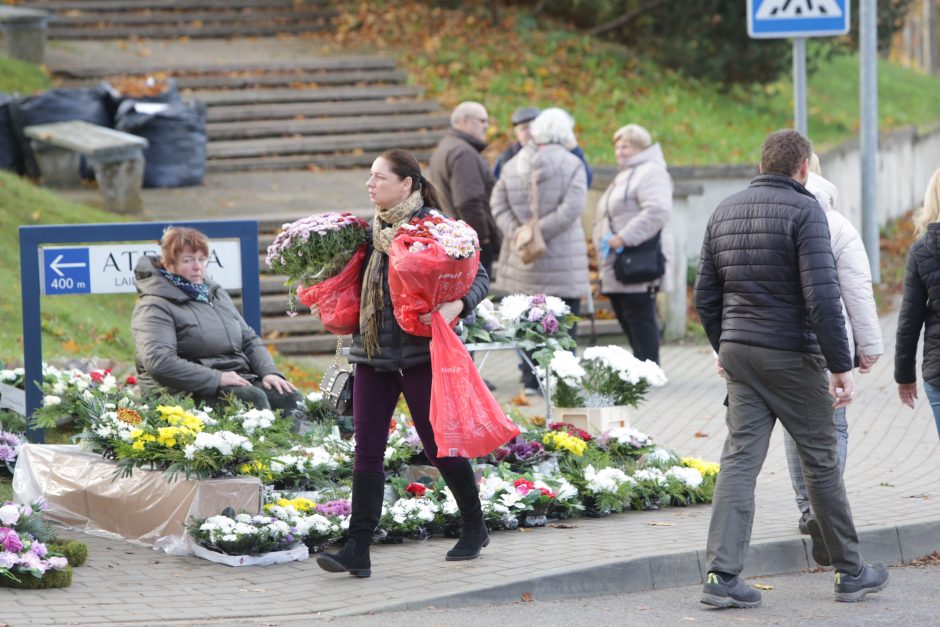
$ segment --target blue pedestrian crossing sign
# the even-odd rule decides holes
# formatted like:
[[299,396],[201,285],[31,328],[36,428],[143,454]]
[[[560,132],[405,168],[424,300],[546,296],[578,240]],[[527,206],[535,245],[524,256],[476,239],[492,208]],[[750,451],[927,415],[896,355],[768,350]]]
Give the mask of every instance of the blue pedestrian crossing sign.
[[47,295],[76,294],[91,293],[91,287],[89,257],[89,251],[87,247],[75,248],[58,248],[50,247],[41,250],[42,256],[41,268],[43,293]]
[[747,0],[748,24],[748,33],[751,38],[797,38],[846,35],[850,29],[850,0]]

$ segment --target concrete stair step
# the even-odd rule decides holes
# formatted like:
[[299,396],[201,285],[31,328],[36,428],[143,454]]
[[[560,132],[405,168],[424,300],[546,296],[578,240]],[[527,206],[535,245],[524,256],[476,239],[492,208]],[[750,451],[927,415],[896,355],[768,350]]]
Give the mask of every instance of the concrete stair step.
[[282,137],[315,136],[348,133],[387,132],[417,129],[446,129],[449,122],[449,115],[404,115],[339,117],[316,119],[260,121],[208,124],[207,131],[210,142],[233,140]]
[[249,20],[253,22],[261,21],[283,23],[289,21],[307,21],[319,19],[330,19],[335,16],[335,11],[313,6],[294,9],[282,7],[223,11],[215,10],[210,12],[170,10],[164,11],[129,12],[96,12],[70,11],[57,13],[51,25],[54,29],[77,28],[98,28],[105,24],[114,27],[150,26],[172,25],[183,26],[197,24],[239,24]]
[[238,91],[195,91],[196,97],[206,103],[210,110],[215,106],[256,105],[325,102],[340,102],[350,100],[376,100],[390,98],[404,98],[421,96],[423,92],[422,88],[406,85],[371,85],[365,86],[332,87],[308,89],[249,89]]
[[338,135],[327,135],[315,137],[287,138],[241,141],[218,141],[209,143],[207,148],[208,160],[223,159],[328,153],[347,151],[380,151],[392,146],[408,149],[413,148],[429,148],[435,146],[445,132],[441,130],[413,130],[415,131]]
[[130,0],[29,0],[17,3],[24,6],[52,11],[102,11],[106,12],[119,11],[124,12],[166,10],[197,10],[216,9],[239,10],[255,8],[280,8],[286,10],[292,10],[298,7],[315,6],[325,6],[329,0],[188,0],[184,2],[177,0],[148,0],[142,1]]
[[[325,333],[322,323],[319,319],[310,314],[309,308],[298,303],[296,308],[298,315],[291,317],[270,317],[262,320],[262,333],[264,337],[280,337],[315,334]],[[333,339],[335,351],[335,338],[334,341]]]
[[171,66],[160,64],[116,66],[57,67],[54,72],[55,76],[67,78],[104,78],[117,75],[137,75],[144,76],[156,73],[165,73],[173,76],[219,74],[238,72],[271,73],[285,73],[353,70],[392,69],[396,67],[394,59],[372,55],[346,55],[348,56],[326,57],[285,61],[281,60],[231,64],[184,63],[178,63]]
[[[273,338],[264,340],[266,344],[274,348],[278,353],[286,355],[327,354],[335,353],[336,345],[336,336],[326,333],[317,335],[303,335]],[[349,343],[347,339],[346,346]]]
[[[364,70],[282,73],[260,74],[252,72],[234,72],[224,75],[183,76],[175,79],[179,89],[239,89],[255,87],[275,87],[290,88],[294,86],[331,85],[352,85],[360,83],[404,83],[407,78],[406,72],[398,70],[377,69],[379,70]],[[86,87],[98,84],[98,79],[69,79],[62,82],[62,87]]]
[[440,110],[438,103],[429,101],[395,100],[354,100],[341,102],[271,104],[267,105],[239,105],[211,106],[208,111],[208,121],[210,125],[265,120],[263,121],[310,119],[331,116],[368,116],[372,115],[432,113]]
[[91,29],[79,29],[71,27],[56,27],[54,21],[49,27],[49,38],[53,40],[89,40],[146,39],[177,39],[183,37],[194,39],[205,38],[254,37],[268,37],[326,31],[330,26],[325,17],[307,22],[280,24],[251,24],[216,26],[208,26],[176,25],[163,27],[147,26],[130,28],[113,26]]
[[[366,152],[352,152],[328,154],[311,154],[256,157],[214,159],[206,163],[206,171],[210,173],[220,173],[244,171],[289,170],[307,169],[326,170],[333,169],[366,168],[370,167],[382,149],[377,148]],[[413,149],[409,150],[419,162],[427,164],[430,158],[430,150]]]

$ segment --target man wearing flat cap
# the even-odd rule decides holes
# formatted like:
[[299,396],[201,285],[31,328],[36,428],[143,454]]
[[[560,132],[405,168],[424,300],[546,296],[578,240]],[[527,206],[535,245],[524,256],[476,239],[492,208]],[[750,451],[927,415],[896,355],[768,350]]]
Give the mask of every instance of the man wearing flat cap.
[[[503,168],[522,148],[530,140],[529,125],[542,111],[537,107],[523,107],[514,111],[511,117],[512,128],[516,139],[498,158],[494,167],[494,176],[497,181]],[[587,185],[590,189],[593,174],[582,149],[577,145],[565,146],[573,154],[581,159],[584,164],[587,176]]]
[[488,113],[483,105],[477,102],[467,101],[456,106],[451,115],[451,127],[440,141],[430,158],[431,180],[440,192],[441,207],[448,215],[463,220],[477,231],[481,247],[480,261],[487,273],[492,277],[492,266],[501,243],[501,234],[492,216],[489,200],[495,181],[486,160],[481,153],[486,146],[486,133],[489,123]]

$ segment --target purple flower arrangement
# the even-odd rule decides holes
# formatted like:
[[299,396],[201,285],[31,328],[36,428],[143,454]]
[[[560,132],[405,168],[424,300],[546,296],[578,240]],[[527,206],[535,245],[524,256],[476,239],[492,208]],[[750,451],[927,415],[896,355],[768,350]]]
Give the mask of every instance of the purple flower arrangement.
[[529,441],[525,440],[520,437],[512,442],[498,448],[491,453],[491,458],[497,463],[505,463],[509,464],[511,468],[518,468],[535,465],[544,459],[546,455],[544,446],[539,441]]
[[0,463],[4,463],[11,475],[18,455],[19,450],[24,441],[21,436],[13,433],[0,430]]
[[41,499],[31,506],[21,505],[8,501],[0,505],[0,576],[19,581],[21,576],[28,574],[40,579],[48,570],[65,570],[69,563],[65,557],[50,555],[46,545],[26,530],[35,527],[35,522],[32,518],[39,515],[48,505]]
[[351,515],[351,503],[349,500],[341,499],[319,504],[316,507],[317,513],[326,516],[330,516],[343,517]]

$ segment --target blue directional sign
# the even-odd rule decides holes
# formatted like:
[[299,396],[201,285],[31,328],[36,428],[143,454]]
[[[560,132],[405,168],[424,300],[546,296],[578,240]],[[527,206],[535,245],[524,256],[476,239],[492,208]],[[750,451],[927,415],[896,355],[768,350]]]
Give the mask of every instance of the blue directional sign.
[[88,247],[83,248],[42,248],[42,285],[44,294],[51,295],[91,293],[91,285]]
[[850,31],[850,0],[747,0],[748,33],[751,38],[797,38],[844,35]]

